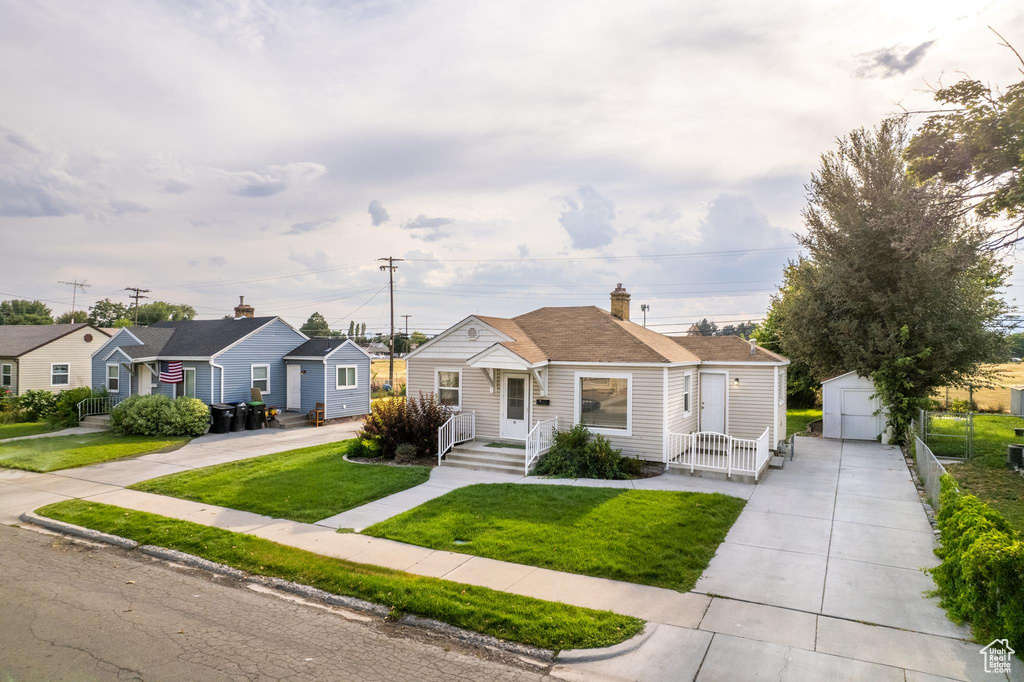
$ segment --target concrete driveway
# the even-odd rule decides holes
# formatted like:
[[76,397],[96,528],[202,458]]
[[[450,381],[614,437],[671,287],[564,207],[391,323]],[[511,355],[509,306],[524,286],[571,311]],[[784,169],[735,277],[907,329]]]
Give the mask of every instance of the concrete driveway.
[[116,490],[150,478],[242,459],[351,438],[361,425],[358,420],[314,428],[284,429],[266,429],[225,434],[209,434],[196,439],[180,449],[170,452],[150,454],[48,473],[39,473],[0,468],[0,523],[15,523],[24,511],[65,499],[86,498]]

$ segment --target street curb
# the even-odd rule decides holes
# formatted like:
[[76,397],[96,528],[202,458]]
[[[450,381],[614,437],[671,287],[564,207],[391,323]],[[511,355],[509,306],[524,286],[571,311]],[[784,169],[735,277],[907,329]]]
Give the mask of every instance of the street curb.
[[466,630],[432,619],[406,614],[401,617],[398,622],[405,625],[433,631],[461,641],[473,646],[500,650],[521,656],[525,656],[547,662],[555,661],[555,653],[550,650],[502,640],[492,636]]
[[333,605],[357,611],[369,613],[386,619],[391,611],[385,606],[353,597],[331,593],[314,587],[289,581],[275,577],[252,574],[245,577],[249,582],[253,582],[284,591],[309,599],[321,601]]
[[596,662],[613,658],[633,652],[645,643],[654,633],[658,629],[659,624],[648,622],[642,631],[630,639],[612,646],[600,649],[578,649],[559,652],[554,661],[559,664],[568,663],[579,663]]
[[24,512],[19,518],[24,522],[33,524],[54,531],[116,546],[125,549],[131,550],[138,547],[138,542],[118,536],[104,533],[95,530],[82,527],[37,515],[32,512]]
[[242,571],[223,564],[204,559],[200,557],[175,550],[151,545],[144,545],[138,548],[144,554],[177,563],[242,580],[246,579],[249,575]]

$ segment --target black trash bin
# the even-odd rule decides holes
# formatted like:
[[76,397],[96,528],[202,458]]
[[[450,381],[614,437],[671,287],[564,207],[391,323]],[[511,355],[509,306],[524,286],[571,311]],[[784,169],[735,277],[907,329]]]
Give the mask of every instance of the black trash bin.
[[244,430],[246,429],[246,422],[248,410],[248,406],[244,403],[238,403],[235,407],[234,417],[230,425],[230,429],[232,432]]
[[247,405],[247,410],[245,418],[245,430],[255,430],[257,427],[256,421],[257,417],[257,410],[252,405]]
[[234,406],[226,404],[212,404],[210,407],[212,420],[211,433],[229,433],[235,410]]
[[267,408],[265,404],[261,403],[256,405],[250,405],[250,410],[255,413],[255,429],[263,429],[265,424],[266,418],[265,412]]

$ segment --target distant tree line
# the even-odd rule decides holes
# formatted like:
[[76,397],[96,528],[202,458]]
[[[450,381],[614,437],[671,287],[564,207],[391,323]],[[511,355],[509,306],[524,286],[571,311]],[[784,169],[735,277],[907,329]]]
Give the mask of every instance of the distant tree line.
[[[98,327],[122,327],[131,326],[135,323],[136,312],[133,307],[106,298],[97,302],[87,310],[70,311],[54,317],[51,310],[44,302],[16,299],[0,301],[0,325],[41,325],[79,323],[88,323]],[[138,325],[143,326],[165,321],[193,320],[196,315],[195,308],[186,304],[173,304],[162,301],[154,301],[137,307]]]

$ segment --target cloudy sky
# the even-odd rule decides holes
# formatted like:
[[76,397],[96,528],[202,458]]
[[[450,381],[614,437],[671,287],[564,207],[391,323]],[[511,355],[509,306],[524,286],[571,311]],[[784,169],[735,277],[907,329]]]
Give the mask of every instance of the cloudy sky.
[[87,302],[108,296],[125,301],[124,286],[146,286],[157,299],[192,304],[202,317],[221,317],[244,295],[260,314],[280,314],[297,326],[316,309],[338,328],[355,318],[375,331],[387,327],[386,274],[377,269],[379,256],[404,258],[396,274],[396,314],[410,314],[410,328],[436,332],[469,313],[512,315],[543,305],[608,304],[608,293],[620,280],[633,294],[633,315],[648,302],[650,324],[670,333],[705,315],[723,322],[760,318],[787,258],[794,256],[806,180],[835,137],[898,110],[929,105],[928,83],[954,82],[959,72],[1004,85],[1015,80],[1014,62],[986,25],[1024,46],[1024,5],[1010,0],[977,3],[924,1],[788,2],[433,2],[80,1],[0,0],[0,297],[41,298],[58,313],[69,309],[70,289],[58,280],[88,280]]

